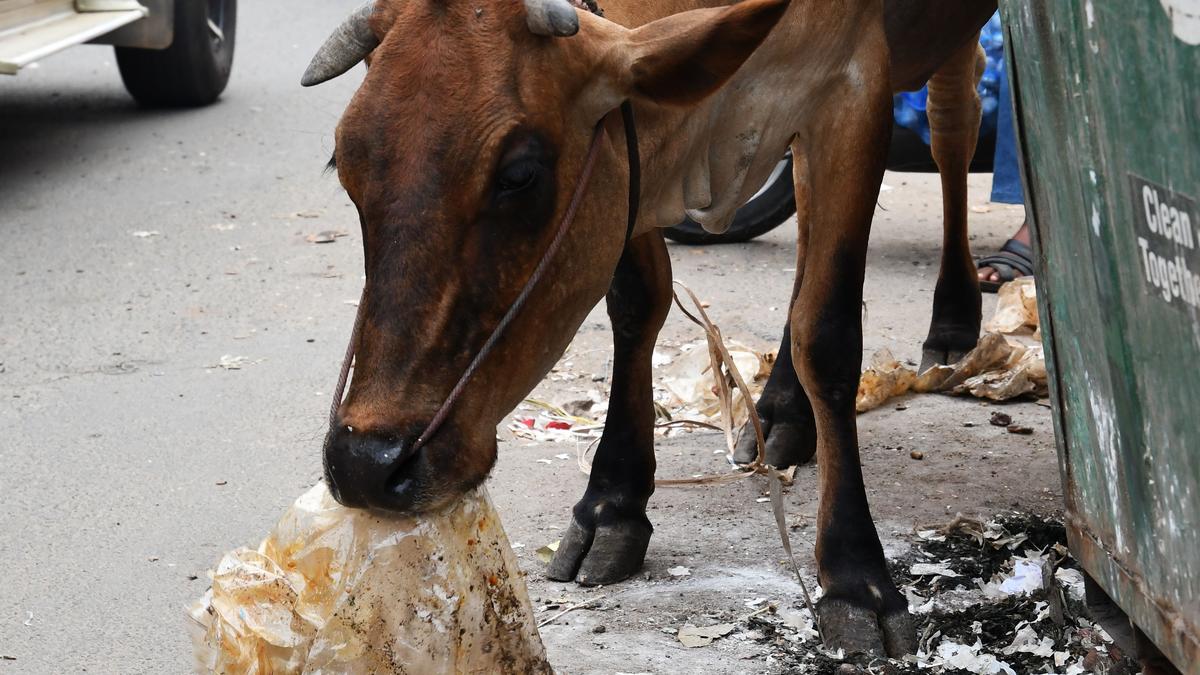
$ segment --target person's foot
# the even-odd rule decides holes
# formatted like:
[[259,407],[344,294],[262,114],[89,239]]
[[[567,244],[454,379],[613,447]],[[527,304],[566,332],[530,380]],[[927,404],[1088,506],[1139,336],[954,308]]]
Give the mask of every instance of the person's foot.
[[1031,235],[1027,219],[998,253],[981,258],[978,262],[978,277],[981,289],[985,292],[994,292],[1004,283],[1021,276],[1033,276],[1033,255],[1031,247]]

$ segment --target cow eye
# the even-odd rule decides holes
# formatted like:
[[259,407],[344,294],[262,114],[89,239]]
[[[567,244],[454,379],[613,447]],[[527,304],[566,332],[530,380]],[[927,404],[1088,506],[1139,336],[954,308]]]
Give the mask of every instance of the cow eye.
[[508,195],[526,190],[536,182],[540,167],[535,159],[523,159],[509,164],[503,167],[498,176],[498,184],[502,195]]

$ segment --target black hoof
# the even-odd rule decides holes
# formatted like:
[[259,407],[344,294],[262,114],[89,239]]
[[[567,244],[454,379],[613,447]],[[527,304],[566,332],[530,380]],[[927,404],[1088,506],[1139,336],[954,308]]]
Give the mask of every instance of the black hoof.
[[962,359],[970,350],[931,348],[926,347],[923,350],[922,360],[917,373],[923,373],[931,368],[935,366],[953,365]]
[[[815,426],[810,422],[779,421],[764,424],[765,448],[765,460],[767,464],[782,469],[807,463],[814,456],[816,449],[816,437]],[[757,458],[757,441],[752,427],[748,422],[743,428],[734,455],[734,461],[743,466],[751,463]]]
[[872,656],[898,658],[916,651],[917,637],[911,617],[905,609],[882,616],[874,610],[857,606],[845,600],[826,597],[819,602],[817,609],[822,636],[827,647],[834,650],[841,649],[848,656],[863,654]]
[[639,571],[642,567],[653,528],[643,516],[641,520],[630,518],[612,520],[593,526],[581,524],[578,518],[574,517],[560,543],[558,549],[547,570],[547,578],[557,581],[576,581],[583,586],[606,585],[623,581]]

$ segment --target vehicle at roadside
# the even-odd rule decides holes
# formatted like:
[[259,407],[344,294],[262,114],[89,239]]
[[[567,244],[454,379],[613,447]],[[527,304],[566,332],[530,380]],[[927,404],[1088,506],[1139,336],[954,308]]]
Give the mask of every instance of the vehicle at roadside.
[[237,0],[0,0],[0,74],[11,75],[45,57],[82,43],[113,44],[125,89],[142,105],[156,107],[189,107],[206,105],[215,101],[226,88],[231,70],[235,39]]

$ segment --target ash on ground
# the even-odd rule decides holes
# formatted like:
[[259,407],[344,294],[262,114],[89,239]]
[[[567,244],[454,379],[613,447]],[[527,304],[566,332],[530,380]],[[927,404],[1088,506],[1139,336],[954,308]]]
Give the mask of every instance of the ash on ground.
[[783,672],[816,675],[857,673],[1023,675],[1036,673],[1133,675],[1140,669],[1115,646],[1110,636],[1089,618],[1084,602],[1083,576],[1067,549],[1063,524],[1037,516],[1016,512],[1003,514],[985,523],[960,516],[945,526],[915,532],[910,550],[890,562],[893,579],[907,596],[919,639],[919,652],[899,660],[871,659],[832,653],[821,646],[807,609],[776,607],[745,620],[743,636],[760,644],[769,659],[785,666]]

